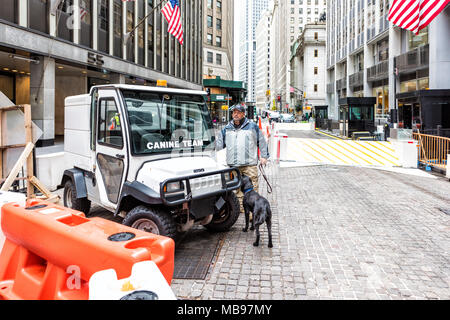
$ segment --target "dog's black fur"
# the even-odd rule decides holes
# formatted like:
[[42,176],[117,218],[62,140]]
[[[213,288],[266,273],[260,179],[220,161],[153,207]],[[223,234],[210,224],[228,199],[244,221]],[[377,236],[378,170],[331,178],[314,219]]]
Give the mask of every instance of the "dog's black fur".
[[243,193],[247,190],[251,190],[244,194],[243,203],[245,214],[245,227],[242,231],[247,232],[249,225],[249,214],[251,211],[253,216],[252,218],[250,231],[256,229],[256,241],[252,244],[258,247],[260,238],[259,226],[266,222],[268,232],[269,236],[269,240],[268,247],[271,248],[273,247],[272,241],[271,222],[272,214],[270,204],[267,199],[261,196],[253,189],[253,185],[251,179],[247,176],[243,175],[242,178],[241,189]]

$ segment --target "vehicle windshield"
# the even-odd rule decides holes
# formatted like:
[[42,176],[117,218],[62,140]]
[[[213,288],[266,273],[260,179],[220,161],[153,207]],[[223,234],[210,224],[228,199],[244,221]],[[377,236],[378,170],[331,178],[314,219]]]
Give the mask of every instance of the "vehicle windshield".
[[203,97],[202,95],[186,94],[174,94],[140,91],[122,90],[130,125],[132,150],[133,154],[141,154],[166,153],[184,151],[203,151],[209,147],[214,146],[215,138],[211,119]]

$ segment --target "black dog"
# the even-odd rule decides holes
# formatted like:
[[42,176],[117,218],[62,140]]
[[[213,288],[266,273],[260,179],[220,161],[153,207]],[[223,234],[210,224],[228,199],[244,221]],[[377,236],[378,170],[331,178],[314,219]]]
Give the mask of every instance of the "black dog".
[[273,247],[272,241],[271,224],[272,213],[271,212],[270,204],[268,200],[258,194],[253,188],[253,184],[248,176],[243,175],[242,180],[241,189],[244,194],[243,203],[245,214],[245,227],[242,231],[247,232],[249,225],[249,214],[251,211],[253,216],[251,222],[252,226],[251,226],[250,230],[256,229],[256,241],[252,244],[258,247],[260,238],[259,226],[266,222],[267,227],[269,235],[269,240],[268,247],[271,248]]

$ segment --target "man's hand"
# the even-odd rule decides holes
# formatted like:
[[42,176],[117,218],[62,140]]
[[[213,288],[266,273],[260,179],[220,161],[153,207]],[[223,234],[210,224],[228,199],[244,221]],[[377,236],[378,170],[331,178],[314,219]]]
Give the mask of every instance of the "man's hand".
[[266,166],[266,165],[268,161],[268,160],[264,158],[260,158],[261,165]]

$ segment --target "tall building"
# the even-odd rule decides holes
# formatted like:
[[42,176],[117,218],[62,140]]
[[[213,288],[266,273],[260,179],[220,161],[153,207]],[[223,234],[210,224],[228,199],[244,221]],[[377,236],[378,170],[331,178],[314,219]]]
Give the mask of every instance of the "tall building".
[[233,80],[234,36],[234,0],[203,0],[203,23],[204,27],[203,38],[203,78],[209,78],[219,76],[224,80]]
[[270,49],[271,45],[270,28],[270,11],[263,12],[263,14],[257,26],[256,37],[256,67],[255,92],[256,106],[261,109],[266,109],[270,103],[270,85],[271,71],[270,67],[271,55]]
[[[377,101],[373,111],[376,124],[383,123],[392,110],[397,110],[399,127],[423,129],[434,125],[434,119],[439,118],[447,122],[443,125],[450,127],[450,65],[448,55],[450,48],[450,5],[436,17],[434,21],[417,35],[393,25],[387,19],[392,0],[363,1],[359,0],[329,0],[327,11],[327,97],[329,108],[329,115],[335,120],[339,119],[339,98],[352,97],[375,97]],[[438,96],[447,98],[435,100]],[[433,100],[431,104],[424,102]]]
[[263,12],[268,8],[269,0],[245,0],[244,7],[239,18],[241,22],[240,44],[239,75],[239,79],[247,83],[248,87],[248,93],[245,101],[251,102],[255,102],[256,64],[256,28]]
[[271,10],[271,36],[273,40],[271,42],[271,54],[273,58],[271,64],[271,100],[273,105],[274,101],[277,109],[290,110],[293,108],[293,102],[290,94],[291,88],[290,86],[292,69],[290,71],[291,47],[298,38],[303,32],[305,25],[309,23],[318,23],[321,17],[326,11],[326,0],[274,0]]
[[[0,19],[0,90],[16,104],[31,103],[33,112],[33,120],[43,131],[43,137],[38,141],[38,145],[52,145],[55,138],[64,134],[64,97],[78,94],[87,93],[92,85],[112,83],[120,83],[154,85],[158,79],[167,80],[169,86],[201,90],[202,86],[202,35],[203,22],[202,17],[203,8],[201,0],[192,0],[180,1],[182,22],[184,33],[184,43],[182,47],[175,38],[167,32],[168,26],[159,8],[152,11],[160,1],[148,0],[125,1],[119,0],[62,0],[57,8],[50,8],[55,1],[43,0],[5,0],[1,2]],[[126,43],[124,35],[132,30],[148,13],[150,17],[142,22]]]

